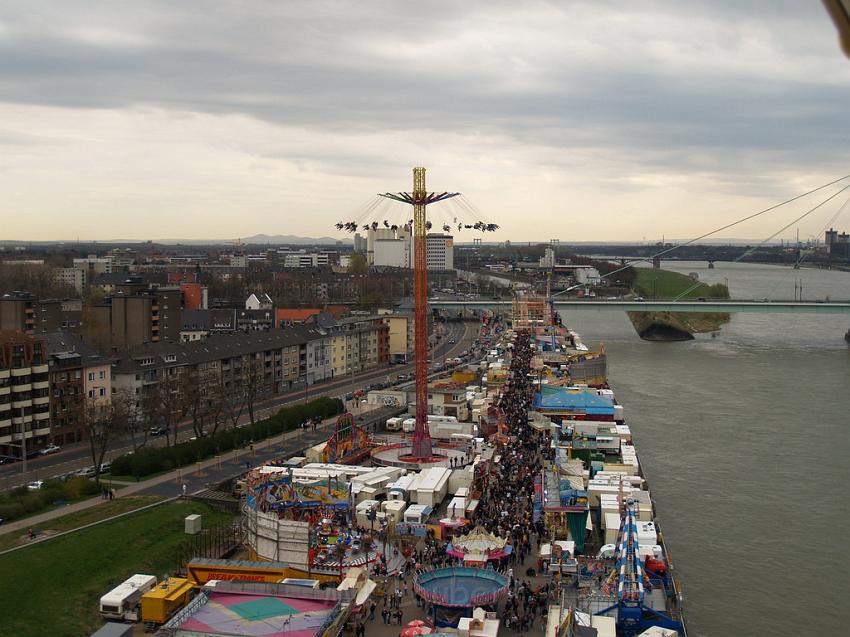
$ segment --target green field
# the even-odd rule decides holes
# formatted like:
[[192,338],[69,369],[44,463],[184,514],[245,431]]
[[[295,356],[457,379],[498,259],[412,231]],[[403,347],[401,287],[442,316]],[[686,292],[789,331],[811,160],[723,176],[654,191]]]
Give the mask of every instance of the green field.
[[178,501],[150,509],[67,536],[39,543],[0,557],[0,600],[5,611],[0,622],[3,627],[2,634],[20,637],[50,635],[54,637],[78,637],[89,634],[104,622],[97,613],[99,597],[134,573],[146,573],[160,577],[175,570],[176,550],[185,537],[183,519],[192,512],[202,514],[204,528],[231,522],[232,514],[219,512],[199,503]]
[[[36,525],[38,531],[51,535],[76,528],[155,503],[165,497],[150,495],[131,495],[109,501],[101,502],[96,506],[58,517],[47,522]],[[0,534],[0,551],[4,551],[22,544],[29,544],[25,530]]]
[[[661,269],[645,268],[635,268],[637,275],[634,287],[636,293],[648,299],[673,299],[693,285],[695,281],[686,275]],[[722,284],[709,285],[701,283],[682,298],[694,300],[699,298],[712,299],[729,299],[728,288]]]

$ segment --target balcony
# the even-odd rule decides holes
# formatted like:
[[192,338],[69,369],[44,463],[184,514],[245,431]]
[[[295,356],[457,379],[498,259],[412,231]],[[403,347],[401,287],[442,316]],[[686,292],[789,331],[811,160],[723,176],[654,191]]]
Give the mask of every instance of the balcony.
[[31,368],[31,374],[47,374],[49,370],[48,364],[41,364],[37,365],[33,365]]

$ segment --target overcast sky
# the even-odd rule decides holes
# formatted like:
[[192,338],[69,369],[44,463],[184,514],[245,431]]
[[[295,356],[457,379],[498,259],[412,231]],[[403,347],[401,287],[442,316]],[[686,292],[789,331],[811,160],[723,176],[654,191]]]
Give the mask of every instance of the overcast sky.
[[[850,104],[850,62],[841,55],[833,25],[818,0],[776,0],[524,2],[492,0],[406,2],[394,1],[97,2],[5,0],[0,7],[0,239],[235,238],[259,233],[339,236],[332,224],[353,218],[378,191],[410,189],[411,166],[426,165],[431,190],[458,190],[500,230],[488,240],[650,240],[694,236],[850,172],[847,159]],[[725,233],[726,237],[763,238],[819,200],[812,200]],[[818,235],[846,197],[840,197],[800,225],[800,236]],[[849,212],[838,218],[835,226],[850,230]]]

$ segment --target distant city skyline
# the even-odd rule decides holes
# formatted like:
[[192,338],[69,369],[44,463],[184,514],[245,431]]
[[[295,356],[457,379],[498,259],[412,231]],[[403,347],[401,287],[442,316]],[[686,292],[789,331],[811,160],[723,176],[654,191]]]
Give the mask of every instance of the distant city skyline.
[[[460,191],[500,229],[485,241],[633,242],[691,238],[846,174],[846,105],[850,102],[850,62],[841,54],[833,25],[819,2],[741,0],[616,2],[431,2],[415,7],[398,2],[300,2],[199,6],[154,0],[126,5],[77,2],[4,3],[0,22],[0,240],[230,239],[263,233],[352,239],[332,226],[355,216],[376,192],[409,189],[412,166],[426,165],[430,189]],[[838,188],[833,188],[712,238],[719,242],[736,236],[763,240]],[[783,232],[778,239],[821,239],[824,227],[850,228],[845,192],[810,217]],[[471,241],[478,234],[460,233],[458,242]]]

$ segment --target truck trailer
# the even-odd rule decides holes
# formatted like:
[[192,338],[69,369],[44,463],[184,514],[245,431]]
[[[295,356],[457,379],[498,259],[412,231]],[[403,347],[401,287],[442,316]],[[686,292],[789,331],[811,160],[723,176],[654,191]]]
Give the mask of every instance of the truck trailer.
[[142,596],[156,585],[157,581],[155,575],[135,574],[100,598],[100,613],[104,618],[134,621],[139,620],[139,607]]

